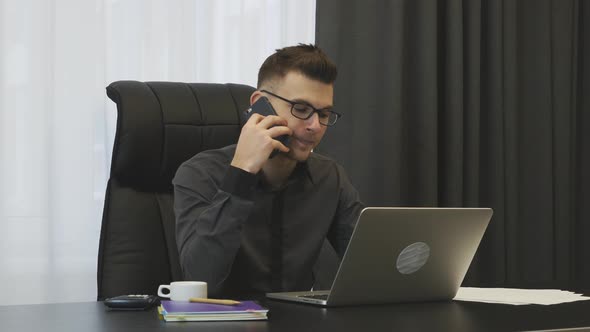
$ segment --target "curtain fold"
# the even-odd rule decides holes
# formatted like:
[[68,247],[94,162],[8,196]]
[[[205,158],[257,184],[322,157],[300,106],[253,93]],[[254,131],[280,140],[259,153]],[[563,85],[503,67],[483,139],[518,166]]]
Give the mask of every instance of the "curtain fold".
[[367,204],[394,206],[488,206],[494,208],[494,216],[466,279],[466,285],[535,287],[590,288],[589,246],[582,240],[590,235],[588,167],[590,155],[588,131],[588,77],[588,29],[583,23],[590,18],[587,2],[576,0],[506,0],[502,1],[468,0],[411,0],[365,1],[362,6],[353,1],[317,0],[316,41],[335,59],[340,69],[335,94],[335,105],[344,115],[338,125],[330,129],[319,149],[342,162]]

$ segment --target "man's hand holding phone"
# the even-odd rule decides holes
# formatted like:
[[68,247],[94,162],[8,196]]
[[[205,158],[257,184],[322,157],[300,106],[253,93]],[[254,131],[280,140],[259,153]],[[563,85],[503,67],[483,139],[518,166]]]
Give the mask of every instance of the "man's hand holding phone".
[[264,164],[275,150],[282,152],[288,152],[289,148],[277,139],[281,138],[286,144],[286,139],[292,134],[292,130],[287,127],[288,121],[276,115],[262,115],[257,112],[253,104],[253,109],[250,113],[248,121],[243,126],[231,165],[242,169],[248,172],[255,174],[259,172]]

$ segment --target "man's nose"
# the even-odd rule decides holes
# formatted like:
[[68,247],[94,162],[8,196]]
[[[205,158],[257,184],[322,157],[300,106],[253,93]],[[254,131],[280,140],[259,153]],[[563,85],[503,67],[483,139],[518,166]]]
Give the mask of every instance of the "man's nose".
[[313,113],[311,117],[306,120],[306,129],[310,131],[316,131],[320,129],[321,127],[321,125],[319,119],[319,114],[316,112]]

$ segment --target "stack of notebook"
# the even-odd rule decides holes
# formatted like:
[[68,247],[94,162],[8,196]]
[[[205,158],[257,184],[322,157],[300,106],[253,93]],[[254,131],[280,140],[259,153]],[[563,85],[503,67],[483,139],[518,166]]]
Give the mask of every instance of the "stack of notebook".
[[202,303],[176,302],[174,301],[161,301],[161,305],[157,308],[164,321],[222,321],[245,320],[266,320],[268,310],[264,308],[252,301],[243,301],[237,305],[226,305]]

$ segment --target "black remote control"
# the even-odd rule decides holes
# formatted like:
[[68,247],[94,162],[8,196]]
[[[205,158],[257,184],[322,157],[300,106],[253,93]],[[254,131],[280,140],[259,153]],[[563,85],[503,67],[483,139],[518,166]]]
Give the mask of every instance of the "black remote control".
[[105,299],[104,305],[113,310],[144,310],[150,308],[155,305],[159,303],[159,298],[154,295],[122,295]]

